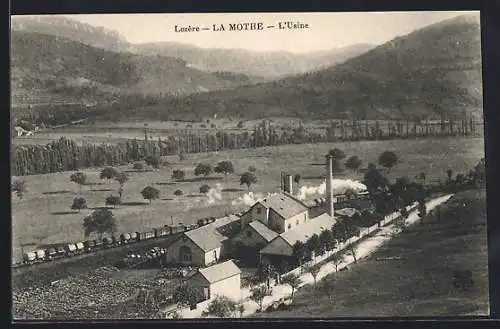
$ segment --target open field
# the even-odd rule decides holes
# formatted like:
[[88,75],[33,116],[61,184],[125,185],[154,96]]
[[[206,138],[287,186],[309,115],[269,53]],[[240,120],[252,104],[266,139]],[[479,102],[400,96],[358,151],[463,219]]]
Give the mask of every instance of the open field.
[[[280,170],[302,175],[300,186],[318,186],[324,176],[324,166],[311,164],[322,164],[328,150],[335,147],[343,149],[347,156],[356,155],[363,161],[362,167],[366,168],[368,162],[375,162],[383,150],[394,150],[400,158],[400,163],[391,170],[389,177],[394,178],[406,175],[412,178],[421,172],[426,172],[428,180],[442,179],[446,177],[445,171],[450,167],[455,173],[469,171],[484,154],[483,138],[454,138],[450,139],[401,140],[333,143],[326,144],[292,145],[187,155],[186,159],[179,162],[177,157],[168,158],[170,165],[159,169],[145,172],[129,172],[129,180],[124,188],[123,200],[125,204],[112,211],[117,219],[117,232],[140,231],[166,224],[192,223],[201,218],[237,212],[247,209],[248,205],[239,199],[248,193],[246,186],[240,186],[238,174],[245,172],[250,165],[255,167],[259,182],[249,189],[258,194],[279,191]],[[102,185],[84,186],[80,193],[78,187],[69,180],[70,172],[41,175],[25,176],[27,191],[22,200],[12,194],[13,256],[20,257],[20,244],[32,242],[38,244],[68,241],[78,241],[83,239],[82,219],[92,211],[91,209],[74,212],[69,211],[74,197],[81,195],[86,199],[89,208],[103,206],[106,197],[111,194],[117,195],[118,184],[113,181],[99,180],[99,168],[83,170],[89,182],[101,182]],[[196,163],[202,162],[214,165],[221,160],[229,160],[233,162],[236,173],[227,177],[214,175],[207,178],[194,179],[193,171]],[[161,191],[160,198],[149,205],[139,192],[147,185],[153,185]],[[186,170],[186,182],[172,182],[171,175],[174,169]],[[199,186],[208,184],[215,189],[209,196],[199,196]],[[341,177],[361,180],[361,175],[346,171]],[[185,195],[177,197],[173,192],[180,188]],[[129,166],[118,169],[131,171]]]
[[[138,121],[125,122],[127,121],[113,122],[101,121],[91,124],[74,125],[55,128],[49,128],[39,132],[34,136],[24,136],[13,138],[13,144],[45,144],[62,137],[66,137],[74,140],[79,143],[85,142],[98,143],[114,143],[134,138],[143,139],[145,125],[147,125],[149,136],[154,139],[161,138],[186,132],[195,133],[215,133],[219,131],[239,133],[252,131],[256,125],[260,124],[263,120],[243,120],[244,125],[240,128],[237,127],[239,121],[235,119],[215,119],[211,118],[200,122],[164,121]],[[290,129],[293,127],[298,127],[301,120],[293,118],[270,118],[268,120],[271,124],[284,129]],[[316,121],[304,123],[303,126],[310,129],[325,129],[327,125],[324,122]]]
[[[293,306],[289,310],[257,314],[256,317],[359,317],[488,315],[489,311],[488,266],[485,191],[467,191],[459,193],[442,206],[439,218],[436,211],[425,217],[422,223],[414,225],[387,243],[387,245],[367,259],[350,266],[348,271],[336,273],[328,276],[318,283],[318,287],[306,286],[296,293]],[[454,287],[453,282],[454,271],[471,270],[474,285],[467,290],[461,290]],[[451,215],[446,215],[447,211],[452,211]]]
[[[143,139],[145,125],[147,125],[149,138],[156,139],[186,133],[209,133],[214,134],[220,131],[228,133],[235,133],[252,132],[255,126],[261,124],[264,120],[242,120],[243,126],[238,128],[239,119],[216,118],[209,118],[201,122],[163,121],[126,121],[114,122],[100,121],[90,124],[79,124],[41,130],[33,136],[24,136],[12,138],[12,143],[17,145],[30,144],[47,144],[61,137],[69,138],[78,143],[114,143],[134,138]],[[340,137],[340,120],[303,120],[295,118],[277,117],[264,119],[279,132],[285,131],[289,132],[301,126],[311,132],[326,134],[326,128],[333,123],[337,124],[336,134]],[[375,127],[375,120],[366,120],[358,122],[363,132],[366,124],[370,127]],[[388,121],[378,120],[380,128],[384,133],[388,132]],[[481,123],[477,121],[475,130],[478,135],[482,134],[483,128]],[[346,133],[351,136],[350,121],[344,120]],[[425,131],[425,124],[417,124],[417,129]],[[404,125],[402,132],[406,131],[406,121],[399,122]],[[461,129],[458,121],[455,125],[455,130]],[[409,122],[409,128],[413,129],[413,123]],[[392,126],[398,121],[391,121]]]

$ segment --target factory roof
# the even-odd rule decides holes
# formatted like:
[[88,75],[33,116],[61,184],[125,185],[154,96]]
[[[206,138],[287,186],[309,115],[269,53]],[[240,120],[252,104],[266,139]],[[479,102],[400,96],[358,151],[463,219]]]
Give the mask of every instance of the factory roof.
[[218,232],[214,227],[208,225],[189,231],[183,233],[188,238],[205,252],[218,248],[224,240],[228,239]]
[[273,210],[280,216],[286,219],[296,215],[305,211],[309,208],[301,201],[287,193],[279,193],[267,197],[264,199],[258,202],[265,207]]
[[258,221],[254,221],[250,223],[249,222],[249,226],[258,234],[268,242],[269,242],[279,235],[275,232],[270,229],[262,223]]
[[309,221],[281,234],[280,237],[285,240],[288,244],[292,246],[298,241],[304,242],[308,240],[312,235],[317,234],[319,235],[323,230],[329,230],[337,221],[325,212],[323,214],[309,220]]
[[335,214],[340,216],[347,217],[351,217],[355,215],[360,213],[357,209],[353,208],[342,208],[344,209],[335,210]]
[[239,216],[234,215],[229,215],[224,217],[216,219],[215,221],[209,224],[183,233],[188,238],[205,252],[215,249],[219,247],[223,241],[229,239],[221,233],[218,229],[235,222],[240,220]]
[[209,283],[213,283],[218,282],[236,275],[241,273],[241,271],[238,267],[231,259],[223,263],[219,263],[209,267],[199,269],[199,274],[201,274]]

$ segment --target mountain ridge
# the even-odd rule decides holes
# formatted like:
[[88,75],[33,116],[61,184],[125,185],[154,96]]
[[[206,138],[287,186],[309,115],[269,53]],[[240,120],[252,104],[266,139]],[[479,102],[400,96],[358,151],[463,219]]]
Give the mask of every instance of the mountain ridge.
[[[461,115],[464,111],[477,117],[481,117],[482,107],[482,86],[480,29],[478,17],[466,15],[439,22],[395,38],[360,55],[323,70],[284,78],[270,82],[237,88],[230,91],[218,91],[193,95],[180,99],[171,99],[166,108],[186,109],[186,114],[195,114],[197,118],[213,116],[214,114],[249,118],[261,118],[271,116],[295,116],[311,118],[358,118],[363,119],[386,118],[436,118]],[[146,107],[142,112],[147,113]]]
[[249,50],[236,48],[204,48],[189,44],[168,41],[137,44],[133,45],[135,52],[143,54],[158,54],[185,60],[200,69],[208,71],[220,70],[241,73],[252,76],[260,76],[270,79],[307,72],[334,65],[371,49],[375,45],[367,44],[357,44],[331,49],[298,54],[285,51],[274,51],[270,52]]
[[11,85],[14,105],[30,98],[36,99],[41,95],[48,98],[61,96],[73,101],[89,100],[94,101],[105,100],[109,95],[124,93],[179,95],[216,89],[232,88],[244,84],[252,83],[251,78],[238,74],[220,72],[214,73],[201,71],[187,66],[186,62],[180,59],[157,56],[149,56],[126,52],[115,52],[102,48],[90,46],[64,37],[14,30],[11,34]]

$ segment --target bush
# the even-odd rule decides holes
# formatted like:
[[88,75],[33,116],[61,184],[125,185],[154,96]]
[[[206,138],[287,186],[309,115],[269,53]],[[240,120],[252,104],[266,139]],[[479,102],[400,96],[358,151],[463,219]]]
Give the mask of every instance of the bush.
[[249,166],[248,171],[252,173],[255,173],[256,172],[256,168],[253,166]]
[[185,172],[182,170],[174,170],[172,174],[172,179],[176,180],[180,181],[178,180],[183,180],[185,177]]
[[178,189],[178,191],[177,189],[174,193],[174,195],[178,196],[182,196],[183,195],[183,191]]
[[107,205],[112,205],[113,207],[120,204],[121,202],[121,201],[120,197],[111,195],[106,198],[105,203]]
[[197,165],[194,171],[195,176],[199,176],[202,175],[206,177],[207,176],[211,174],[213,170],[211,165],[207,164],[203,164],[201,163]]
[[202,185],[200,188],[200,193],[206,194],[207,193],[210,191],[210,187],[207,185]]
[[144,168],[144,164],[140,162],[135,162],[133,166],[133,169],[136,170],[143,170]]

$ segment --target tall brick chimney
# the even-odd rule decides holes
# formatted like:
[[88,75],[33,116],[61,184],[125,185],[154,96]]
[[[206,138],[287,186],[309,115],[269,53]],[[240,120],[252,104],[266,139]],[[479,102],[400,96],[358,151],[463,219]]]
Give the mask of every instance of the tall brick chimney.
[[332,217],[334,217],[334,203],[333,188],[332,184],[333,176],[333,159],[332,155],[328,154],[326,157],[327,159],[327,163],[326,168],[327,166],[326,181],[326,192],[325,190],[326,195],[327,213]]

